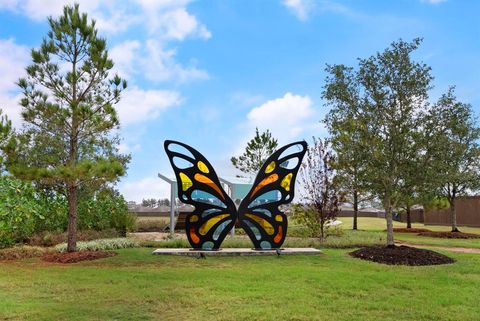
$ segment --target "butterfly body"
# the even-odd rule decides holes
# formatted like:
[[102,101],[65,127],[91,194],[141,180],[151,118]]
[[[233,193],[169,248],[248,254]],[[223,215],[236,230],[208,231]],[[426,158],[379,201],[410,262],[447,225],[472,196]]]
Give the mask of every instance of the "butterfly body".
[[[165,149],[176,176],[179,197],[182,202],[193,205],[196,209],[186,216],[186,232],[188,240],[194,249],[211,250],[217,250],[228,233],[234,226],[237,220],[250,238],[256,249],[279,249],[285,238],[288,224],[286,215],[278,207],[292,201],[294,196],[294,185],[296,176],[307,148],[307,144],[303,141],[290,144],[283,147],[270,156],[260,170],[251,189],[240,204],[238,209],[222,187],[214,170],[206,158],[190,146],[179,142],[167,140],[164,144]],[[264,196],[268,194],[276,193],[277,199],[272,199]],[[203,193],[204,198],[196,197],[196,193]],[[176,152],[175,148],[182,150]],[[293,152],[287,151],[293,148]]]

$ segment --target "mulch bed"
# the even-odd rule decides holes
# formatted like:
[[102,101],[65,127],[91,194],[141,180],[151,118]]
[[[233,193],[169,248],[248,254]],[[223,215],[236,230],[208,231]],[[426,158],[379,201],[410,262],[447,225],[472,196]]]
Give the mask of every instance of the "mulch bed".
[[393,230],[394,232],[405,233],[418,233],[427,232],[431,232],[431,230],[423,228],[394,228]]
[[429,250],[416,248],[405,246],[397,246],[393,247],[365,247],[350,253],[351,256],[361,259],[389,265],[402,265],[417,266],[434,265],[454,263],[456,261],[451,258],[442,254]]
[[83,251],[81,252],[75,252],[67,253],[69,252],[61,253],[56,253],[45,255],[41,258],[44,261],[54,263],[75,263],[83,261],[87,261],[103,258],[115,256],[118,254],[114,252],[98,251]]
[[440,238],[459,239],[475,239],[480,238],[479,234],[466,233],[458,232],[447,232],[432,231],[428,232],[422,232],[417,235],[423,236]]

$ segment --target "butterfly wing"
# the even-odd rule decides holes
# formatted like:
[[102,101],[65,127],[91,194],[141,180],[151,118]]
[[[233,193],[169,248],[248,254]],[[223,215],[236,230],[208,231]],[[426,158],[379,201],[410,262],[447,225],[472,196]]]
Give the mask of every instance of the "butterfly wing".
[[165,140],[164,147],[176,176],[178,193],[181,202],[192,205],[196,208],[192,213],[187,214],[185,223],[186,233],[189,241],[194,249],[217,250],[228,233],[233,227],[237,218],[237,212],[234,203],[223,189],[215,172],[207,159],[196,150],[189,146],[180,142]]
[[295,180],[303,158],[307,150],[307,143],[304,141],[299,141],[287,145],[279,149],[270,156],[260,170],[249,193],[242,201],[238,210],[238,216],[240,223],[254,244],[256,249],[271,249],[280,248],[284,241],[286,234],[288,224],[286,215],[279,208],[280,205],[286,204],[292,201],[294,197],[294,192]]

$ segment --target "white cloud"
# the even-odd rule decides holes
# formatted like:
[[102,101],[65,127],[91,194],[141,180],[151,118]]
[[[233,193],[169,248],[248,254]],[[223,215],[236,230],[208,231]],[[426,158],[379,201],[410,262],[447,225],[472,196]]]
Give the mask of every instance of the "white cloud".
[[145,177],[139,180],[123,182],[119,184],[119,189],[127,201],[136,201],[137,203],[142,201],[142,199],[151,198],[162,198],[169,197],[170,193],[170,185],[157,177]]
[[25,74],[24,70],[29,60],[29,49],[25,46],[19,45],[12,39],[0,39],[0,91],[10,91],[18,86],[14,83],[18,82],[18,78]]
[[20,12],[25,15],[31,19],[36,21],[40,21],[45,20],[49,15],[56,16],[62,13],[63,8],[65,4],[73,5],[74,2],[79,2],[82,10],[90,12],[98,7],[99,1],[93,0],[72,1],[66,0],[9,0],[0,0],[0,8],[4,7],[4,8],[18,12]]
[[[134,25],[143,27],[151,37],[144,42],[130,40],[116,45],[110,51],[112,59],[116,64],[116,69],[122,76],[127,78],[134,75],[144,75],[146,79],[156,81],[172,81],[184,82],[194,79],[208,79],[208,73],[204,70],[197,68],[194,60],[186,64],[179,63],[176,58],[176,47],[172,47],[171,41],[183,41],[188,37],[207,39],[211,37],[210,31],[192,14],[188,12],[186,7],[190,1],[178,1],[168,0],[164,1],[142,0],[117,1],[111,0],[100,1],[92,0],[79,1],[81,12],[86,12],[97,21],[97,26],[101,32],[112,33],[119,33],[124,32]],[[67,4],[72,5],[73,0],[0,0],[0,9],[12,10],[23,14],[33,20],[38,21],[45,20],[48,15],[57,16],[62,13],[63,6]]]
[[177,62],[175,58],[176,53],[176,49],[167,49],[161,41],[151,39],[147,39],[144,45],[138,41],[129,40],[114,46],[110,51],[111,57],[115,63],[115,68],[122,76],[127,78],[132,76],[139,75],[156,82],[169,81],[176,81],[181,83],[199,79],[209,79],[208,73],[204,70],[196,68],[193,64],[189,66],[185,66]]
[[3,111],[10,119],[15,127],[19,127],[21,123],[21,119],[19,101],[21,97],[18,86],[16,84],[19,78],[25,75],[25,68],[29,60],[29,49],[25,46],[19,45],[12,39],[0,39],[0,107]]
[[141,62],[146,78],[151,80],[158,81],[176,80],[181,82],[185,82],[194,79],[208,79],[209,77],[206,71],[198,69],[194,66],[188,66],[186,67],[176,62],[175,57],[176,53],[176,49],[166,49],[161,42],[153,39],[146,40],[146,56]]
[[187,12],[185,8],[178,8],[158,15],[153,19],[151,20],[150,27],[150,32],[152,33],[160,31],[164,38],[168,39],[183,40],[188,36],[192,36],[207,39],[211,37],[211,33],[204,25],[200,24],[194,16]]
[[309,96],[302,96],[293,94],[288,92],[283,97],[267,101],[261,105],[252,109],[247,116],[248,124],[251,129],[257,127],[262,131],[269,129],[274,137],[278,138],[280,144],[288,142],[295,138],[297,138],[306,131],[311,129],[318,121],[313,108],[313,103]]
[[137,87],[129,88],[121,94],[123,95],[120,101],[116,106],[120,119],[121,125],[128,125],[154,119],[158,117],[163,112],[172,107],[179,105],[183,101],[181,96],[177,91],[161,90],[142,90]]
[[118,145],[118,149],[120,153],[125,154],[135,152],[137,152],[141,150],[141,145],[137,143],[132,145],[127,143],[124,141]]
[[128,78],[132,76],[138,70],[138,66],[134,66],[133,63],[138,59],[139,51],[141,45],[139,41],[133,40],[129,40],[116,45],[109,50],[110,57],[114,62],[114,69],[120,76],[124,78]]
[[189,13],[186,8],[190,1],[177,1],[169,0],[163,1],[141,0],[120,1],[110,0],[96,1],[98,0],[78,0],[74,1],[70,0],[0,0],[0,9],[4,9],[22,13],[26,16],[35,21],[43,21],[49,16],[57,16],[61,14],[64,6],[79,3],[81,12],[87,12],[89,16],[97,21],[97,26],[102,32],[117,33],[125,31],[131,26],[135,24],[142,24],[149,34],[154,34],[164,39],[184,40],[187,37],[196,37],[207,39],[211,37],[211,34],[206,27],[197,20],[195,16]]
[[287,7],[299,20],[304,21],[308,20],[310,14],[314,7],[314,2],[311,0],[284,0],[283,5]]
[[202,24],[197,20],[195,16],[186,11],[186,6],[192,1],[188,0],[166,0],[162,1],[150,0],[137,0],[136,2],[142,7],[144,15],[146,18],[146,26],[149,33],[158,35],[164,39],[184,40],[187,37],[196,37],[206,39],[211,38],[211,32]]

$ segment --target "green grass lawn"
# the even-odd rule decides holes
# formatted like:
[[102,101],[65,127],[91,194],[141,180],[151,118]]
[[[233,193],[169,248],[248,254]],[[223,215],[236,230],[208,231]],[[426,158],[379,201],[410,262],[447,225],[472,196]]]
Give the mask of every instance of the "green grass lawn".
[[447,253],[458,261],[454,265],[422,267],[387,266],[351,258],[346,253],[351,250],[328,249],[323,256],[247,257],[208,257],[205,261],[187,257],[164,257],[151,255],[151,248],[119,250],[117,257],[69,265],[48,264],[35,259],[0,263],[0,319],[13,320],[466,320],[478,320],[480,313],[478,298],[480,294],[480,255]]
[[[357,222],[359,230],[375,230],[382,231],[386,229],[386,223],[385,219],[381,218],[359,217]],[[425,228],[434,231],[450,231],[452,227],[448,226],[426,225],[419,223],[412,223],[412,227],[417,228]],[[351,229],[353,225],[353,217],[340,217],[337,219],[344,223],[339,226],[345,229]],[[460,226],[459,228],[462,232],[480,234],[480,228],[468,227],[464,227]],[[406,228],[406,223],[394,221],[394,228]]]
[[[480,248],[480,239],[446,239],[418,236],[417,234],[409,233],[394,233],[395,240],[405,241],[416,244],[438,246],[465,247],[476,248]],[[358,219],[358,226],[359,232],[374,232],[378,233],[383,232],[386,228],[386,223],[385,219],[379,218],[368,218],[362,217]],[[436,226],[414,223],[411,227],[429,229],[435,231],[450,231],[449,226]],[[344,223],[339,226],[348,233],[356,233],[351,231],[352,225],[352,217],[342,217],[338,219]],[[480,234],[480,228],[464,227],[458,227],[463,232]],[[394,227],[406,227],[406,223],[394,222]]]

